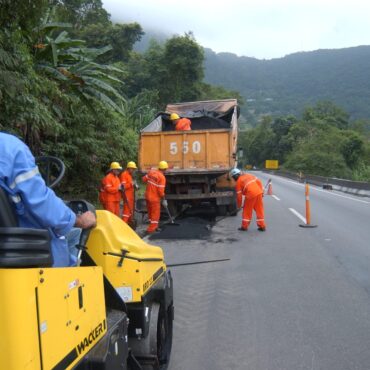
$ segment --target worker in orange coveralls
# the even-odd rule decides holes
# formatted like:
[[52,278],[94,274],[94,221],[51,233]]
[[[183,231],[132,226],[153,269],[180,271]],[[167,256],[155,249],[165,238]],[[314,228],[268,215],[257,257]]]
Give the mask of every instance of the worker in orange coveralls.
[[175,126],[175,130],[178,131],[186,131],[191,130],[191,121],[187,118],[180,118],[180,117],[177,113],[173,113],[170,115],[170,119]]
[[240,170],[236,168],[231,170],[230,174],[236,182],[237,205],[239,209],[242,205],[242,198],[243,194],[245,197],[243,209],[242,224],[239,230],[243,231],[247,231],[251,221],[253,209],[256,213],[256,219],[259,232],[260,231],[265,231],[266,227],[264,219],[263,194],[264,192],[262,182],[254,175],[246,173],[242,174]]
[[122,193],[123,205],[123,209],[122,220],[127,223],[131,223],[133,221],[134,203],[135,195],[135,191],[138,187],[136,183],[133,178],[133,174],[137,167],[135,162],[129,161],[126,166],[126,170],[119,175],[119,177],[123,194]]
[[166,179],[163,173],[168,169],[168,165],[166,161],[161,161],[158,166],[158,170],[151,170],[142,178],[146,184],[146,189],[145,196],[148,214],[149,219],[150,223],[147,229],[147,233],[154,233],[158,228],[159,220],[160,218],[161,202],[164,207],[167,207],[167,202],[164,198],[165,194]]
[[120,180],[118,176],[122,169],[122,168],[118,162],[113,162],[110,164],[110,168],[106,176],[102,179],[101,184],[99,199],[102,204],[104,209],[109,211],[113,213],[119,217],[120,213],[121,185]]

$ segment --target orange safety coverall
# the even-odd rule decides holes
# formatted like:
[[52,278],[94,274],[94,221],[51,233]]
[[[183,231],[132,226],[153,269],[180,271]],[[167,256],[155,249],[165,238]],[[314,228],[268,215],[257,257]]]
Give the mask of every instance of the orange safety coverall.
[[122,187],[125,191],[125,193],[122,197],[124,203],[123,204],[123,209],[122,220],[127,223],[132,221],[133,214],[134,208],[134,184],[133,179],[131,173],[127,170],[123,172],[122,172],[119,177]]
[[104,208],[105,209],[115,214],[119,217],[120,209],[120,203],[121,195],[119,190],[120,182],[119,177],[110,172],[102,179],[101,184],[100,194],[99,198]]
[[99,190],[99,200],[105,210],[106,197],[105,194],[106,194],[104,190],[104,182],[103,184],[104,177],[101,181],[100,187]]
[[150,223],[147,229],[147,232],[150,233],[154,232],[158,227],[160,217],[161,201],[165,194],[166,178],[160,170],[151,170],[141,179],[147,184],[146,187],[145,197],[147,206],[148,215]]
[[191,121],[188,119],[186,118],[182,118],[177,121],[175,128],[176,131],[186,131],[191,130]]
[[257,219],[256,219],[258,227],[265,228],[264,214],[263,201],[263,194],[264,192],[262,182],[256,176],[249,174],[241,174],[237,180],[236,184],[237,204],[239,209],[242,204],[242,197],[244,194],[245,198],[243,209],[242,222],[241,227],[247,230],[252,218],[253,209],[256,213]]

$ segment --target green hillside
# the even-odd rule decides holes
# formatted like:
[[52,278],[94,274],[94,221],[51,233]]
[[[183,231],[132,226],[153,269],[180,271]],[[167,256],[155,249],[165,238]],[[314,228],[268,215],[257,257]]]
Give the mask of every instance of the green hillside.
[[240,57],[231,53],[216,53],[209,49],[205,49],[205,81],[212,84],[221,85],[227,88],[239,91],[246,101],[243,113],[251,113],[248,118],[254,120],[266,114],[274,116],[292,114],[300,114],[306,106],[324,100],[332,101],[346,110],[350,115],[351,119],[370,118],[370,82],[368,78],[370,67],[370,46],[360,46],[351,48],[330,50],[319,50],[311,52],[302,52],[289,55],[282,58],[269,60],[262,60],[246,57]]

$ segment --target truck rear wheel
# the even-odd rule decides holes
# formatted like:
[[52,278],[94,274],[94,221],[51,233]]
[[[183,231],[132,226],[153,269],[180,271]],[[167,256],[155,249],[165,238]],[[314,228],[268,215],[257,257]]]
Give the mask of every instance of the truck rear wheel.
[[238,212],[238,209],[236,203],[234,203],[229,205],[228,204],[227,210],[229,215],[232,216],[236,216]]
[[218,216],[226,216],[227,214],[227,206],[225,205],[218,205],[217,208],[217,212]]

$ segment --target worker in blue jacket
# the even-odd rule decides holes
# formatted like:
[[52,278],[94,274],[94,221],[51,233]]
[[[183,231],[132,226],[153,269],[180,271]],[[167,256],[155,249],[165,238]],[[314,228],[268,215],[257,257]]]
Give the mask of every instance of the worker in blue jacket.
[[4,133],[0,133],[0,186],[8,193],[13,204],[17,215],[20,227],[43,229],[47,229],[51,237],[51,246],[54,263],[53,267],[73,266],[76,262],[76,258],[70,255],[68,249],[66,235],[69,233],[73,226],[81,228],[89,228],[96,225],[96,220],[95,216],[91,211],[78,216],[68,207],[64,204],[63,200],[56,196],[53,190],[47,187],[35,163],[35,159],[26,145],[15,136]]

